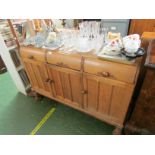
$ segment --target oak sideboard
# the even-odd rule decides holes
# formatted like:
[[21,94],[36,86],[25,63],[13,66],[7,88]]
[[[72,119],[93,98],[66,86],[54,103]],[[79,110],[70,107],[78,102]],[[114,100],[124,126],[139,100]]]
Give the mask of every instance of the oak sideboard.
[[39,94],[60,102],[66,105],[81,111],[85,113],[93,116],[99,119],[112,125],[117,126],[113,133],[117,134],[120,133],[124,125],[124,123],[128,109],[133,93],[137,80],[139,74],[141,61],[138,58],[134,64],[126,64],[108,61],[99,59],[95,56],[90,54],[81,54],[75,53],[69,54],[65,54],[59,51],[53,51],[45,49],[41,49],[32,47],[26,47],[22,46],[20,49],[20,55],[21,57],[31,84],[31,89]]

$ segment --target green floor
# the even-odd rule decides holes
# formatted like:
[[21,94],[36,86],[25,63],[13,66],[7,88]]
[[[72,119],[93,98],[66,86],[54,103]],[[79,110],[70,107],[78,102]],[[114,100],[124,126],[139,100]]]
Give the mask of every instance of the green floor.
[[9,73],[0,74],[0,134],[4,134],[11,135],[9,134],[25,135],[29,134],[52,107],[56,107],[56,111],[53,114],[45,123],[39,130],[37,133],[39,135],[67,135],[65,134],[72,135],[99,135],[112,134],[113,127],[102,122],[92,117],[82,113],[78,111],[68,107],[46,98],[40,101],[35,101],[33,97],[27,97],[22,94],[18,92],[10,77]]

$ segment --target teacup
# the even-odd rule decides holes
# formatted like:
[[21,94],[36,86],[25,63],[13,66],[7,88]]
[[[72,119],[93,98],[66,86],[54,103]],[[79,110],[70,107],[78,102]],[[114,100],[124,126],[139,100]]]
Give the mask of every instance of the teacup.
[[132,54],[137,52],[137,51],[140,47],[141,42],[139,38],[139,35],[138,34],[134,34],[134,35],[127,36],[123,38],[123,45],[126,52]]

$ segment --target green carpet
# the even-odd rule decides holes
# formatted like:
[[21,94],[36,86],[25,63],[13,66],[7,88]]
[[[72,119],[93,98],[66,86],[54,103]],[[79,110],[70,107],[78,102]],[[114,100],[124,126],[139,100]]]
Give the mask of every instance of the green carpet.
[[111,134],[114,127],[92,117],[71,108],[56,102],[47,98],[43,98],[43,100],[39,101],[35,101],[34,97],[29,97],[22,95],[24,94],[19,93],[10,77],[9,73],[0,74],[0,134],[13,135],[25,135],[29,134],[52,107],[56,107],[56,111],[54,113],[40,129],[37,133],[39,135],[100,135]]

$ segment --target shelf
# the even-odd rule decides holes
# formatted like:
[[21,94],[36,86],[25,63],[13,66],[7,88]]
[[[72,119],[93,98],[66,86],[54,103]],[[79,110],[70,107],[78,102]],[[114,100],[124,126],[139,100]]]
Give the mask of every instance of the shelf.
[[19,71],[24,68],[23,67],[22,65],[19,66],[15,69],[18,71]]
[[22,69],[18,72],[19,74],[21,79],[24,85],[24,87],[27,87],[30,83],[26,73],[24,69]]
[[12,22],[13,26],[15,24],[22,24],[28,21],[26,20],[20,20],[18,21],[14,21]]
[[17,45],[13,45],[9,47],[8,48],[9,52],[10,51],[17,48]]
[[26,90],[30,88],[31,86],[29,83],[25,88]]
[[[14,30],[16,35],[20,42],[24,41],[23,40],[22,36],[18,31],[18,27],[17,29],[19,23],[23,23],[27,20],[17,21],[15,21],[13,26],[11,22],[10,26],[7,20],[0,20],[0,42],[2,42],[1,47],[2,45],[1,55],[3,56],[4,60],[6,63],[7,70],[9,71],[12,78],[17,87],[17,89],[25,95],[27,94],[26,90],[28,90],[31,86],[28,78],[20,59],[19,54],[19,50],[16,42],[14,38],[14,34],[11,30],[11,28]],[[16,23],[17,25],[15,25]]]

